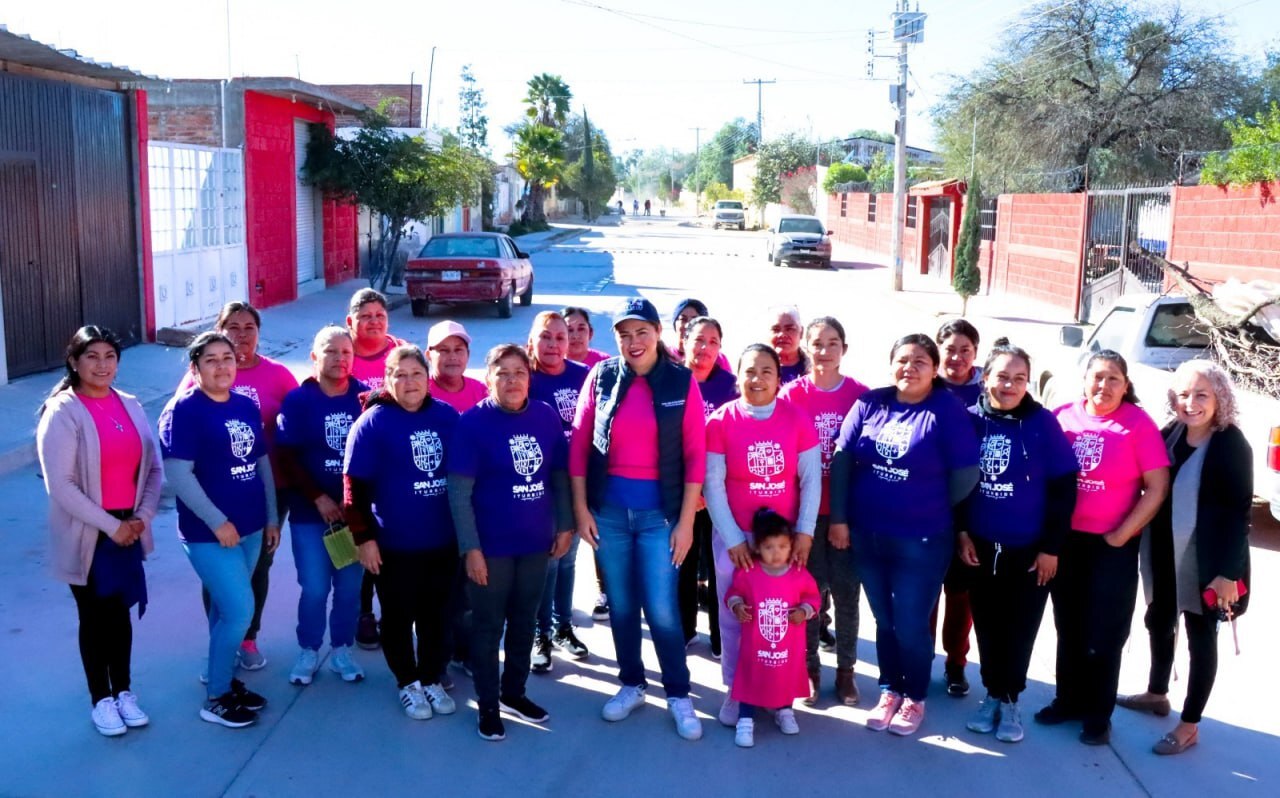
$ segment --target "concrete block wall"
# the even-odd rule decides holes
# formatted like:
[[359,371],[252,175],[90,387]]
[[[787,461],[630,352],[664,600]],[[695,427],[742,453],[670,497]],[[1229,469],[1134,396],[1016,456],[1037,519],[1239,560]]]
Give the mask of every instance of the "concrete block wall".
[[991,282],[1002,292],[1028,297],[1075,313],[1079,302],[1081,258],[1084,234],[1086,195],[1082,194],[1002,195],[998,199],[997,237]]
[[[867,220],[872,195],[868,193],[854,192],[843,195],[835,193],[828,198],[827,222],[835,240],[886,256],[891,255],[893,230],[891,225],[893,205],[893,195],[889,193],[876,194],[876,213],[874,222]],[[904,269],[909,272],[918,271],[921,258],[920,242],[922,227],[904,228],[903,247]],[[841,216],[842,200],[844,204],[845,215]]]
[[1232,277],[1245,281],[1259,279],[1280,282],[1280,206],[1275,195],[1280,189],[1280,183],[1265,183],[1241,187],[1200,186],[1173,188],[1171,209],[1172,231],[1168,258],[1177,263],[1188,263],[1192,275],[1210,282],[1220,282]]

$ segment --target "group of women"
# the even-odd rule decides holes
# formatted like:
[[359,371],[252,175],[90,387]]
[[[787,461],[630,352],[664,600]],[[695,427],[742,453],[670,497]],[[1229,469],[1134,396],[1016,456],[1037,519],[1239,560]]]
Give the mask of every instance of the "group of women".
[[[256,350],[259,315],[237,302],[189,346],[189,374],[160,417],[158,444],[137,401],[112,387],[121,347],[109,330],[83,327],[68,348],[66,375],[43,407],[37,442],[50,499],[55,575],[70,584],[81,618],[81,649],[97,730],[110,736],[147,722],[129,683],[130,606],[146,606],[145,559],[163,471],[177,496],[179,539],[208,596],[209,646],[203,719],[235,728],[253,723],[267,701],[233,675],[265,664],[254,642],[273,552],[287,515],[300,591],[293,683],[309,685],[319,668],[328,604],[329,668],[348,682],[363,678],[352,644],[381,645],[406,715],[419,720],[455,712],[448,662],[462,662],[474,678],[481,738],[504,739],[503,713],[541,724],[550,715],[526,694],[528,673],[550,670],[552,649],[586,658],[571,621],[577,542],[593,548],[598,577],[618,665],[619,690],[602,706],[604,720],[619,722],[646,704],[641,613],[658,657],[668,709],[681,738],[700,738],[685,653],[696,638],[700,580],[710,591],[709,632],[726,690],[717,718],[750,746],[754,711],[766,705],[784,734],[799,731],[789,700],[819,701],[822,612],[828,601],[835,617],[836,699],[849,706],[861,700],[855,674],[861,590],[875,615],[879,694],[866,728],[910,736],[923,722],[934,650],[933,619],[946,585],[947,692],[962,696],[969,623],[976,632],[985,693],[966,726],[1009,743],[1023,738],[1019,700],[1045,604],[1052,596],[1058,637],[1056,698],[1034,716],[1045,725],[1078,720],[1086,744],[1106,744],[1141,563],[1147,586],[1153,667],[1147,692],[1118,699],[1123,707],[1165,714],[1177,619],[1185,614],[1193,666],[1181,723],[1154,746],[1157,753],[1180,753],[1197,742],[1197,726],[1214,679],[1219,613],[1241,612],[1248,561],[1249,448],[1236,426],[1231,381],[1211,363],[1195,360],[1177,370],[1163,432],[1136,402],[1123,357],[1103,349],[1089,359],[1080,399],[1050,412],[1029,395],[1031,356],[1001,339],[977,369],[978,331],[962,320],[893,342],[887,386],[871,389],[841,372],[847,332],[835,317],[803,322],[794,307],[773,308],[763,337],[731,364],[722,353],[723,329],[701,301],[685,300],[671,317],[676,341],[664,344],[662,318],[649,300],[631,299],[612,322],[618,357],[591,350],[591,315],[580,307],[537,314],[527,343],[495,346],[486,356],[484,385],[464,376],[472,340],[456,321],[431,328],[427,353],[387,334],[386,303],[375,291],[356,295],[347,326],[321,329],[312,348],[313,374],[297,386]],[[817,598],[777,611],[742,601],[742,573],[811,575]],[[323,538],[346,524],[357,547],[359,563],[335,568]],[[741,666],[754,682],[776,670],[779,686],[763,706],[735,686]],[[362,606],[361,583],[375,585],[383,617],[372,622],[371,595]],[[794,658],[783,644],[792,625],[800,639]]]

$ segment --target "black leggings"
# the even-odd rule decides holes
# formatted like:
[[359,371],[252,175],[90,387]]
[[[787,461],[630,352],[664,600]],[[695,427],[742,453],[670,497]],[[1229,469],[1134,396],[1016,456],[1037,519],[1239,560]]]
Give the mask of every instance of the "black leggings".
[[119,596],[101,597],[96,594],[91,575],[87,586],[70,585],[70,589],[77,606],[79,619],[79,649],[92,703],[115,696],[130,689],[130,675],[132,636],[130,611]]
[[1215,681],[1218,663],[1217,637],[1219,622],[1209,615],[1178,611],[1172,577],[1166,587],[1157,582],[1155,595],[1145,614],[1145,625],[1149,633],[1151,660],[1148,691],[1160,695],[1167,695],[1175,654],[1177,621],[1180,614],[1184,617],[1190,659],[1186,695],[1181,716],[1182,721],[1194,724],[1199,723]]
[[1001,547],[974,535],[973,540],[980,564],[971,570],[969,596],[981,665],[981,678],[988,695],[1003,702],[1015,702],[1026,687],[1026,678],[1035,640],[1040,626],[1049,592],[1047,586],[1039,586],[1037,572],[1027,570],[1033,566],[1039,553],[1035,547]]
[[[381,551],[382,565],[377,581],[379,599],[382,607],[381,642],[385,658],[400,688],[419,680],[424,686],[439,683],[446,663],[445,630],[449,599],[457,567],[456,544],[419,552]],[[415,630],[417,635],[416,651],[414,643]]]
[[698,610],[698,580],[699,564],[703,565],[708,576],[708,594],[711,598],[708,611],[711,646],[718,650],[720,641],[716,584],[713,555],[711,546],[712,528],[709,512],[703,508],[695,514],[693,528],[693,543],[688,554],[679,569],[678,582],[678,596],[680,613],[685,639],[690,640],[695,636]]

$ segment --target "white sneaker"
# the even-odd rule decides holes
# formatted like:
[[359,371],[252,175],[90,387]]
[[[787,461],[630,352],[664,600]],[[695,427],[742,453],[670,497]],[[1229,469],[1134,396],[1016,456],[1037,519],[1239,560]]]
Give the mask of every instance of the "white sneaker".
[[95,704],[91,714],[92,721],[99,733],[105,736],[118,736],[127,733],[127,727],[120,715],[114,699],[109,697],[101,700]]
[[645,702],[645,688],[641,686],[623,686],[604,706],[602,710],[603,719],[611,722],[624,720],[636,709],[643,706]]
[[685,697],[680,698],[667,698],[669,711],[673,717],[678,735],[684,740],[696,740],[701,739],[703,732],[701,721],[697,718],[691,698]]
[[327,665],[331,671],[340,675],[345,682],[354,682],[362,680],[365,674],[362,668],[353,658],[351,648],[347,646],[332,647]]
[[319,666],[318,652],[308,648],[301,648],[289,676],[289,680],[291,684],[306,686],[311,684]]
[[732,699],[726,696],[718,713],[718,719],[721,724],[730,728],[734,728],[738,721],[740,708],[739,702]]
[[777,726],[784,735],[795,735],[799,733],[799,727],[793,708],[781,708],[775,714],[774,719]]
[[415,720],[426,720],[432,718],[433,712],[430,704],[424,692],[424,688],[419,681],[415,681],[399,690],[399,698],[406,715]]
[[456,710],[456,703],[447,693],[440,683],[424,686],[423,690],[427,700],[430,704],[434,714],[445,715],[453,714]]
[[132,728],[145,726],[149,724],[149,718],[145,712],[140,709],[137,702],[137,697],[132,691],[123,691],[115,698],[115,703],[118,714],[126,726]]
[[734,743],[739,747],[749,748],[754,746],[754,723],[753,719],[747,718],[741,718],[736,723]]

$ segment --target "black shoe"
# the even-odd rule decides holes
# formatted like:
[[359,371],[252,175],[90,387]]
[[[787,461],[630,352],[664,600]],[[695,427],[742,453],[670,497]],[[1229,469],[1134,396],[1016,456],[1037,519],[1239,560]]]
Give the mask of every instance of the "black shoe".
[[835,650],[836,642],[836,638],[828,626],[822,626],[819,631],[819,647],[824,651],[830,652]]
[[527,721],[534,723],[545,723],[549,718],[547,711],[532,701],[526,696],[521,696],[517,698],[501,698],[499,706],[501,710]]
[[601,593],[591,612],[591,616],[594,621],[600,622],[609,620],[610,611],[607,596],[603,593]]
[[483,708],[479,710],[477,729],[478,735],[483,739],[490,741],[500,741],[505,739],[505,727],[497,708]]
[[449,662],[449,667],[464,673],[469,678],[473,678],[472,667],[464,660],[454,659]]
[[264,709],[267,703],[267,699],[261,695],[248,689],[244,683],[237,679],[233,679],[231,683],[231,690],[229,694],[233,696],[240,706],[246,709],[254,712],[258,712]]
[[959,698],[967,696],[970,690],[970,685],[966,677],[964,667],[956,668],[946,667],[946,674],[947,692],[949,696]]
[[378,620],[371,612],[359,616],[357,624],[356,643],[361,649],[372,650],[380,648],[380,636]]
[[572,626],[562,626],[552,638],[553,645],[576,659],[585,659],[589,654],[589,650],[575,635]]
[[1101,746],[1110,744],[1110,739],[1111,727],[1109,722],[1099,726],[1087,723],[1079,736],[1080,741],[1084,744],[1092,746]]
[[1041,725],[1057,725],[1068,722],[1080,720],[1083,716],[1057,699],[1034,714],[1034,720]]
[[251,725],[257,721],[257,714],[241,704],[234,693],[229,692],[215,699],[206,701],[200,712],[200,719],[230,728],[241,728]]
[[552,669],[552,644],[550,639],[546,634],[538,633],[535,638],[531,660],[531,670],[535,673],[549,673]]

